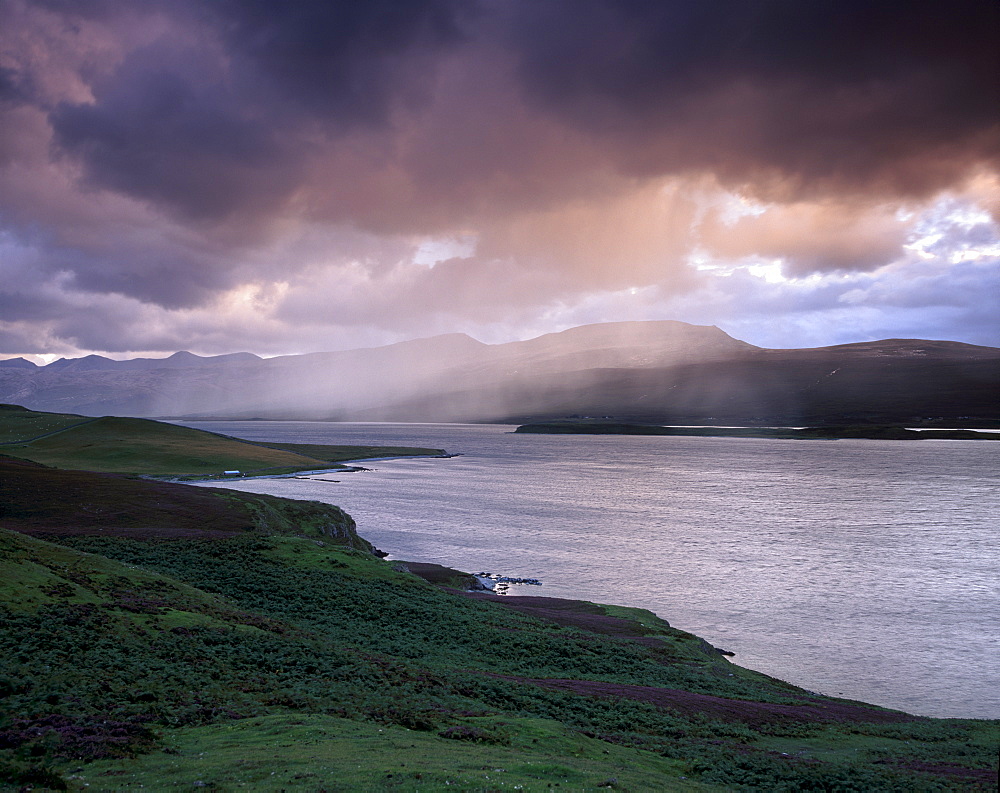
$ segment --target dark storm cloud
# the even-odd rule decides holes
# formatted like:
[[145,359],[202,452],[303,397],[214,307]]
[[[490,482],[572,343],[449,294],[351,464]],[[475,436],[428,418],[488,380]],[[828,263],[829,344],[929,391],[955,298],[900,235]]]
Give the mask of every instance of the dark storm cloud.
[[[873,273],[903,256],[910,216],[947,189],[995,209],[1000,142],[996,49],[1000,7],[994,0],[943,2],[755,0],[325,0],[0,0],[0,226],[23,251],[24,323],[50,319],[47,331],[91,345],[138,338],[165,350],[210,338],[213,351],[264,346],[308,317],[309,327],[385,329],[396,320],[418,335],[424,316],[443,316],[435,331],[459,328],[464,321],[547,315],[604,293],[626,295],[647,287],[683,293],[704,276],[687,263],[694,248],[734,261],[756,256],[782,260],[785,275]],[[469,254],[428,269],[412,259],[423,244],[468,238]],[[733,219],[704,197],[723,190],[775,204]],[[115,320],[102,324],[80,309],[104,297]],[[993,227],[985,228],[969,245],[988,245]],[[246,336],[259,318],[259,338]]]
[[28,100],[28,92],[25,88],[22,83],[21,75],[14,69],[4,67],[0,67],[0,106],[7,105],[18,105],[23,103]]
[[211,256],[177,246],[165,245],[146,249],[129,248],[102,258],[94,251],[83,253],[68,250],[57,261],[59,266],[74,275],[66,287],[99,294],[119,293],[169,309],[201,304],[218,292],[233,285],[231,263],[217,261]]
[[550,100],[572,101],[582,94],[603,92],[638,112],[658,111],[648,103],[658,97],[694,93],[735,78],[776,80],[795,74],[822,88],[895,76],[929,64],[972,78],[995,68],[995,36],[1000,14],[991,0],[957,0],[946,7],[936,0],[910,0],[904,4],[863,0],[703,0],[697,3],[656,0],[566,0],[559,2],[512,4],[528,71],[537,84],[548,88]]
[[50,317],[61,308],[61,304],[57,301],[45,298],[10,287],[0,289],[0,314],[6,322],[17,322],[27,320],[38,320]]
[[275,209],[306,180],[301,169],[337,136],[360,127],[374,132],[386,125],[392,108],[426,101],[425,83],[433,73],[432,56],[460,40],[455,2],[436,0],[421,2],[315,2],[304,0],[275,4],[249,0],[176,5],[175,29],[151,45],[132,50],[111,74],[93,82],[94,103],[61,103],[50,116],[58,148],[84,162],[88,183],[148,200],[191,219],[220,220],[239,210],[255,215]]
[[296,163],[279,144],[271,122],[241,111],[221,85],[222,78],[211,61],[193,49],[159,46],[131,52],[111,79],[95,88],[97,103],[60,104],[50,116],[58,147],[86,162],[88,180],[98,185],[158,203],[198,218],[220,218],[237,208],[271,204],[287,194],[297,181]]
[[637,173],[705,168],[734,180],[750,180],[769,168],[799,186],[845,188],[857,185],[907,192],[941,187],[976,160],[997,160],[1000,149],[998,130],[1000,5],[993,0],[874,2],[870,0],[707,0],[695,3],[652,0],[575,0],[564,3],[513,3],[513,45],[521,52],[521,77],[537,105],[620,145],[618,160]]
[[[559,183],[580,183],[579,140],[561,150],[545,142],[560,125],[585,134],[590,142],[584,173],[611,166],[634,178],[703,171],[771,198],[863,191],[894,195],[922,194],[957,181],[978,163],[1000,158],[997,121],[998,69],[995,57],[1000,6],[992,0],[894,3],[864,1],[712,0],[697,3],[630,0],[471,3],[446,0],[355,2],[236,0],[189,2],[146,6],[171,19],[173,28],[153,44],[131,50],[112,73],[92,82],[95,102],[63,102],[51,116],[58,147],[83,162],[88,183],[145,199],[186,217],[218,221],[240,211],[259,218],[306,190],[309,206],[336,218],[388,230],[383,208],[390,205],[402,229],[413,215],[466,214],[470,202],[453,200],[474,182],[484,211],[513,205],[560,193]],[[476,74],[459,86],[459,105],[433,93],[442,59],[456,55]],[[104,2],[79,7],[92,16],[143,11]],[[315,183],[314,162],[343,160],[324,186]],[[480,53],[500,48],[516,65],[512,76],[498,79],[503,63]],[[350,133],[365,136],[366,155],[344,159]],[[537,159],[548,165],[543,188],[524,169]],[[361,181],[380,191],[362,207],[355,197]],[[72,16],[76,4],[47,4]],[[401,171],[380,184],[386,167]],[[538,151],[511,141],[535,140]],[[530,115],[513,105],[527,99]],[[411,206],[395,205],[404,194]]]
[[385,123],[391,105],[398,97],[420,99],[422,77],[426,77],[426,65],[412,59],[453,46],[462,40],[459,16],[465,16],[474,5],[460,0],[294,0],[277,7],[272,0],[227,0],[205,4],[210,16],[216,16],[229,50],[251,65],[254,72],[270,82],[275,90],[275,98],[341,125]]

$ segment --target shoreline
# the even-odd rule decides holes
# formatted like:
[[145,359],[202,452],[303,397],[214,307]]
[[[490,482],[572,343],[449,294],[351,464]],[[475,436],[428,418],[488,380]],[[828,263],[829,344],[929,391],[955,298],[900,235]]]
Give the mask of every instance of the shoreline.
[[310,474],[353,473],[373,470],[362,466],[356,466],[351,463],[397,460],[422,459],[449,459],[463,455],[459,453],[447,454],[429,455],[397,455],[363,458],[355,458],[338,463],[333,467],[300,469],[278,473],[252,473],[233,475],[219,475],[208,477],[197,475],[190,477],[163,478],[157,477],[145,477],[154,480],[182,484],[196,484],[204,482],[229,482],[268,479],[311,479]]
[[[446,553],[443,547],[430,557],[445,565],[453,565],[471,571],[483,569],[509,571],[516,575],[537,575],[543,578],[548,585],[544,591],[546,596],[554,588],[560,592],[557,597],[572,599],[596,599],[609,603],[626,602],[641,605],[656,612],[672,615],[682,626],[694,625],[691,629],[696,633],[705,631],[704,624],[696,618],[684,617],[663,604],[670,598],[637,599],[621,592],[617,585],[607,590],[592,586],[597,580],[585,579],[579,583],[573,575],[556,576],[547,567],[544,575],[541,567],[534,567],[529,560],[517,559],[510,563],[495,555],[489,558],[480,558],[478,554],[455,555]],[[934,704],[938,701],[932,697],[929,705],[921,706],[916,697],[880,697],[871,693],[879,685],[876,673],[863,679],[863,685],[847,687],[842,683],[847,679],[836,679],[813,675],[797,676],[788,670],[794,666],[781,654],[769,654],[768,649],[756,650],[752,647],[743,648],[734,646],[740,660],[750,663],[748,667],[786,680],[799,681],[807,688],[825,692],[831,696],[844,696],[840,692],[847,692],[847,696],[880,703],[884,706],[904,710],[908,707],[928,716],[941,717],[957,717],[955,713],[966,713],[962,718],[998,718],[995,714],[988,712],[937,708]],[[426,557],[400,537],[393,541],[390,535],[383,538],[381,547],[388,547],[392,552],[393,559],[421,559]],[[709,631],[705,634],[713,637],[712,641],[727,647],[734,637],[747,637],[746,626],[738,621],[734,624],[728,621],[722,630]],[[292,497],[328,499],[336,504],[340,493],[316,487],[314,496],[297,495]],[[444,470],[434,467],[420,466],[426,472],[420,478],[425,479],[429,485],[433,484],[432,471]],[[522,590],[512,586],[505,597],[517,597],[522,595]],[[366,482],[358,493],[369,493],[376,485]],[[848,624],[845,636],[849,639],[858,633]],[[778,660],[778,668],[772,667],[766,663],[769,658]],[[503,547],[494,537],[492,548]],[[401,542],[403,546],[401,550],[396,550],[393,546]],[[533,594],[539,590],[529,591],[523,595]],[[289,477],[257,477],[262,478],[293,478]],[[367,523],[371,522],[371,515],[367,515]],[[884,653],[877,653],[874,657],[881,657]],[[801,664],[797,665],[802,669],[809,669]],[[909,689],[904,687],[904,694],[909,693]],[[947,696],[939,698],[947,701]],[[361,508],[355,503],[355,509]],[[406,466],[399,466],[398,471]]]

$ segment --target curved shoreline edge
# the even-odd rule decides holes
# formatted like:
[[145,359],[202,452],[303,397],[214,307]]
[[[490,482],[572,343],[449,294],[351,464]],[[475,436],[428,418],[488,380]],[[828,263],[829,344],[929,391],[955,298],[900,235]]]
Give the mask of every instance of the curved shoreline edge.
[[[378,556],[385,558],[390,564],[404,565],[410,568],[422,567],[425,571],[436,567],[441,573],[422,573],[414,569],[407,570],[430,583],[447,586],[460,591],[475,592],[490,594],[503,601],[532,596],[515,594],[511,591],[500,593],[491,592],[488,587],[477,586],[475,574],[431,562],[414,562],[394,557],[393,552],[376,549]],[[325,481],[312,478],[308,474],[340,473],[372,470],[362,467],[351,469],[324,469],[285,474],[276,474],[241,477],[245,479],[293,479],[298,478],[315,481]],[[460,453],[444,453],[432,455],[402,455],[379,458],[367,458],[354,460],[348,462],[362,462],[379,460],[438,459],[447,459],[464,456]],[[681,435],[706,435],[710,433],[696,432],[705,428],[711,432],[720,428],[663,427],[660,429],[696,430],[692,433],[684,432],[675,433]],[[1000,718],[1000,717],[920,715],[920,718]],[[859,699],[848,699],[847,701],[864,702],[872,707],[896,710],[893,706],[878,704]],[[552,600],[564,600],[570,603],[593,603],[596,601],[579,601],[575,598],[552,598]],[[720,648],[712,648],[722,655],[736,657],[736,653]],[[764,675],[772,676],[766,672],[746,666],[740,667]],[[1000,440],[1000,432],[981,434]],[[790,685],[797,685],[793,681],[782,678],[774,678]],[[651,425],[636,425],[644,430],[658,428]],[[669,435],[674,433],[658,433],[640,432],[639,434]],[[598,604],[614,608],[620,608],[612,603]],[[664,619],[654,612],[648,612],[658,619]],[[822,694],[822,696],[837,698],[835,694]],[[761,430],[746,428],[756,432]],[[201,481],[209,484],[209,479]],[[613,434],[629,434],[627,433],[609,433]],[[529,433],[534,430],[524,430]],[[730,428],[736,430],[743,428]],[[558,422],[560,426],[564,423]]]

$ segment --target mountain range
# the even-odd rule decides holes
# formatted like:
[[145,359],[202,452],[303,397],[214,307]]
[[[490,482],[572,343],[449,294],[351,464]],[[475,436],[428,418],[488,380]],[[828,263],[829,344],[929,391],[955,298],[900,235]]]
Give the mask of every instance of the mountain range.
[[590,324],[524,341],[487,345],[463,334],[449,334],[373,348],[264,358],[246,352],[205,358],[182,351],[167,358],[118,361],[94,355],[37,366],[23,359],[0,360],[0,400],[40,410],[99,415],[414,421],[494,421],[511,423],[583,416],[678,424],[932,423],[986,425],[1000,420],[1000,349],[948,341],[895,339],[804,349],[767,349],[735,339],[716,327],[669,321]]

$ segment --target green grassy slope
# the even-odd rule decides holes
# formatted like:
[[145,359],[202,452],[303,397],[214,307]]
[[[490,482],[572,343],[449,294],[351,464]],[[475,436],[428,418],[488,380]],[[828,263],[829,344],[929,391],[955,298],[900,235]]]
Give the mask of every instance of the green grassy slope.
[[74,414],[61,414],[32,411],[17,405],[0,404],[0,443],[24,442],[49,433],[92,420],[91,418]]
[[69,414],[55,414],[32,411],[13,405],[0,406],[0,453],[62,468],[161,476],[215,476],[228,469],[246,472],[278,472],[337,466],[341,462],[372,457],[442,454],[442,450],[422,448],[301,444],[257,444],[191,428],[151,420],[115,417],[91,418]]
[[524,717],[467,717],[468,731],[493,736],[493,740],[443,738],[439,733],[416,731],[395,725],[320,715],[281,714],[171,731],[168,741],[169,751],[146,754],[134,761],[109,760],[94,763],[75,776],[93,786],[110,776],[118,788],[186,789],[197,783],[221,789],[353,791],[379,789],[403,791],[464,790],[549,790],[553,784],[567,790],[595,790],[608,789],[698,791],[715,789],[685,777],[683,763],[585,736],[550,720]]
[[123,473],[138,473],[155,475],[218,474],[225,470],[254,470],[272,468],[295,468],[316,467],[321,462],[307,456],[253,445],[194,429],[143,419],[105,417],[71,427],[61,432],[24,444],[3,447],[6,453],[56,467]]
[[[6,717],[0,723],[0,771],[10,783],[31,782],[101,790],[128,786],[187,787],[204,778],[224,788],[243,782],[267,789],[321,779],[331,789],[354,789],[389,779],[426,789],[428,783],[480,784],[490,773],[523,785],[556,779],[594,787],[614,775],[640,789],[674,776],[680,789],[702,789],[682,782],[684,763],[633,749],[609,746],[550,719],[532,719],[483,706],[436,674],[404,661],[360,652],[344,624],[337,638],[234,605],[233,601],[155,573],[0,530],[1,580],[19,582],[2,590],[0,645],[4,661],[0,683]],[[300,570],[322,560],[325,576],[402,588],[399,602],[416,594],[435,599],[445,597],[434,588],[372,559],[296,537],[274,545],[258,539],[225,550],[223,564],[242,558],[241,573],[258,552],[257,565],[291,556]],[[336,611],[357,602],[326,601]],[[340,618],[356,626],[367,620]]]
[[645,612],[541,598],[470,598],[433,586],[361,551],[333,545],[312,535],[244,533],[221,539],[138,539],[99,535],[53,536],[59,544],[0,530],[0,766],[12,788],[35,780],[93,790],[189,787],[199,782],[233,790],[242,782],[256,789],[496,789],[500,787],[593,789],[610,782],[622,789],[804,789],[870,790],[969,789],[990,777],[997,723],[924,719],[815,695],[733,665],[698,639]]

